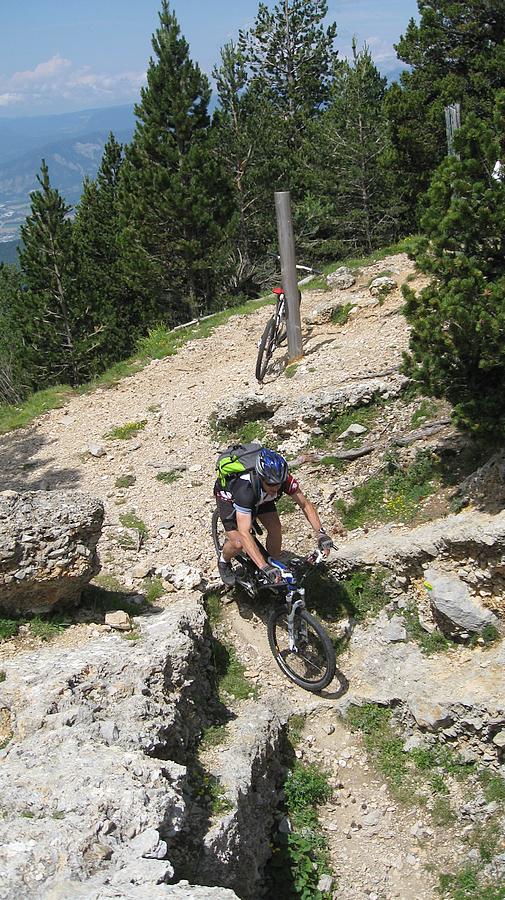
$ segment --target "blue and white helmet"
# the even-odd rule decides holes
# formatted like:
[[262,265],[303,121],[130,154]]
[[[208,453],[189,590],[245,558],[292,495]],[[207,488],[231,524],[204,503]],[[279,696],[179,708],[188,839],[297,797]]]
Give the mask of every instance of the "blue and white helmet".
[[257,457],[255,467],[257,474],[266,482],[270,484],[281,484],[286,480],[288,473],[288,465],[284,457],[277,452],[266,448],[262,448]]

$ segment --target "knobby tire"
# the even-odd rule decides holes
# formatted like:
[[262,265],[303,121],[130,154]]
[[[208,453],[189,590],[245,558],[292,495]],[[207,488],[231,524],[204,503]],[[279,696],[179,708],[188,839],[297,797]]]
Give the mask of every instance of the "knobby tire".
[[265,376],[269,362],[277,345],[276,339],[277,339],[276,317],[274,315],[268,322],[262,335],[259,347],[256,365],[256,379],[261,383]]
[[[288,678],[296,684],[306,690],[317,693],[327,686],[333,680],[336,670],[336,660],[334,647],[327,633],[317,620],[304,609],[297,614],[307,625],[309,640],[308,644],[314,646],[312,651],[309,646],[298,654],[289,650],[287,628],[287,611],[285,607],[277,608],[273,610],[268,622],[268,638],[271,651],[279,667]],[[317,677],[319,669],[322,673]]]
[[[215,509],[212,516],[211,531],[216,554],[219,558],[224,542],[224,528],[218,513],[217,509]],[[220,537],[220,529],[222,533],[222,540]]]

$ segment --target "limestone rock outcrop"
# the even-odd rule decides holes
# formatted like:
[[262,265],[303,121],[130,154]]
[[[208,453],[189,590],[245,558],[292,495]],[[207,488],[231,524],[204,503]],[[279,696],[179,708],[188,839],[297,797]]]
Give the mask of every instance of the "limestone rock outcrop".
[[9,614],[44,613],[58,605],[74,605],[79,602],[82,590],[100,569],[96,548],[101,532],[104,513],[102,501],[74,491],[36,491],[20,494],[14,491],[5,491],[0,494],[0,610]]

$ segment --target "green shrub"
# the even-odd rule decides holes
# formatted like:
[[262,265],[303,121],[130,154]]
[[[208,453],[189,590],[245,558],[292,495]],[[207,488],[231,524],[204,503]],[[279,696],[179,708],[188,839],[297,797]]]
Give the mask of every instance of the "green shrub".
[[271,884],[271,896],[275,896],[282,900],[322,900],[324,895],[318,890],[317,885],[322,874],[329,871],[329,854],[326,840],[321,831],[318,820],[316,806],[330,798],[332,793],[327,775],[315,766],[295,762],[284,786],[286,812],[290,819],[293,830],[289,835],[278,835],[268,872]]
[[314,824],[317,819],[314,807],[330,798],[332,791],[328,781],[328,775],[313,764],[307,765],[296,762],[284,786],[284,791],[288,808],[296,825]]

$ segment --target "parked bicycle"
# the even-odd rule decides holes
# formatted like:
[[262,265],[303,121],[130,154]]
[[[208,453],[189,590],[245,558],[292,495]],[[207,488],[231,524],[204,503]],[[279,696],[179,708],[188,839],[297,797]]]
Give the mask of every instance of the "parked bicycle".
[[[258,345],[258,352],[255,375],[257,380],[261,383],[265,377],[270,360],[275,350],[285,342],[287,336],[286,323],[286,298],[283,288],[277,286],[271,291],[276,297],[276,307],[273,316],[269,319]],[[309,275],[323,274],[318,270],[302,265],[296,265],[297,270],[305,272]],[[299,301],[302,296],[299,292]]]
[[[258,547],[268,562],[279,569],[279,581],[274,584],[269,581],[246,554],[239,553],[233,561],[236,584],[243,588],[250,597],[256,597],[263,592],[274,594],[277,601],[268,619],[267,630],[270,649],[279,667],[290,680],[306,690],[317,693],[330,684],[336,672],[336,657],[332,642],[322,625],[306,610],[304,581],[312,568],[323,560],[323,554],[318,550],[306,557],[290,555],[288,564],[270,558],[256,536],[262,530],[255,522],[253,530]],[[217,556],[221,551],[225,535],[216,509],[212,518],[212,535]]]

